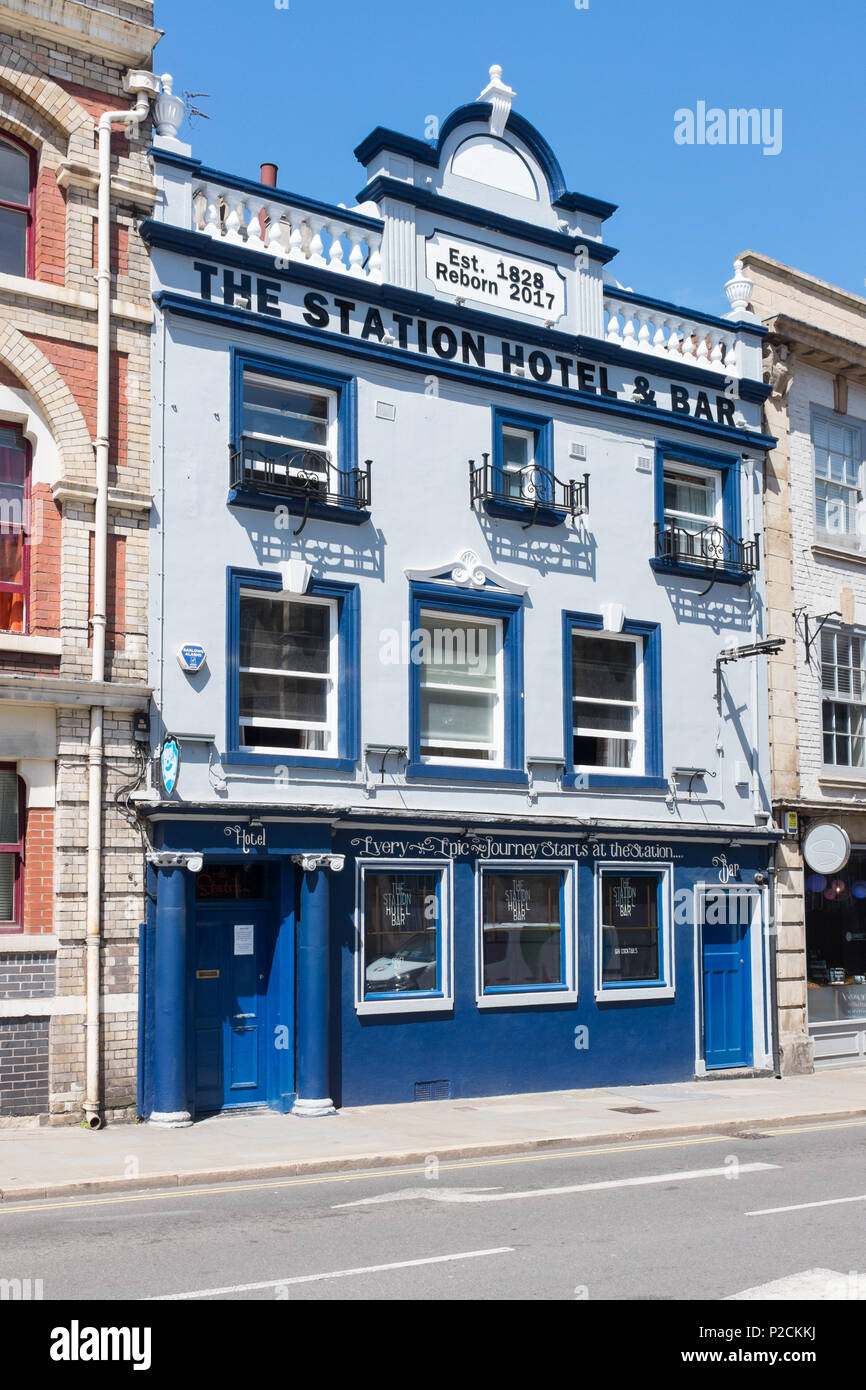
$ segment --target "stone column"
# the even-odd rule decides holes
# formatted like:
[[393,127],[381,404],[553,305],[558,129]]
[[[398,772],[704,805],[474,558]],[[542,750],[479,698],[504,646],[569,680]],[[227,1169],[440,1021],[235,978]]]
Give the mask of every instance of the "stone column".
[[292,1113],[309,1117],[332,1114],[336,1111],[330,1095],[330,1065],[329,1042],[330,1016],[329,941],[329,871],[342,871],[345,856],[330,854],[293,855],[293,861],[301,867],[300,915],[297,938],[296,1099]]

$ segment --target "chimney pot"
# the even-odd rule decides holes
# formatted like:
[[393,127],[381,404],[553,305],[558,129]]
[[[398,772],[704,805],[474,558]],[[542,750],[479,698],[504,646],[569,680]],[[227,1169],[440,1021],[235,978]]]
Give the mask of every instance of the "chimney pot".
[[277,182],[278,166],[274,163],[262,163],[260,167],[260,181],[264,186],[275,187]]

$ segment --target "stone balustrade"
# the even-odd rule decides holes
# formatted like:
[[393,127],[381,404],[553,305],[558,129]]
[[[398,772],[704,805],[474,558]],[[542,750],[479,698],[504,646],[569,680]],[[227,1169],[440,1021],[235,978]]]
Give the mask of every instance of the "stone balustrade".
[[322,207],[316,211],[310,206],[287,202],[279,192],[262,185],[229,186],[222,183],[201,182],[193,190],[193,228],[214,238],[270,254],[286,268],[290,262],[301,262],[375,283],[382,283],[382,231],[371,218],[354,215],[344,209]]
[[699,319],[673,306],[652,306],[627,293],[606,291],[603,302],[606,341],[621,347],[676,360],[691,366],[704,367],[736,378],[742,374],[738,359],[736,326],[720,320]]

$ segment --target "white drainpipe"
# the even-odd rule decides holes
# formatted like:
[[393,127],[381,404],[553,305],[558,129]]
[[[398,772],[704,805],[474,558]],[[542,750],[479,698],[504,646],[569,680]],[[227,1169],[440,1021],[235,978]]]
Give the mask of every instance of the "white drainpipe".
[[[149,93],[158,91],[158,79],[148,72],[128,75],[139,80],[135,107],[102,114],[98,123],[97,300],[97,416],[95,449],[96,483],[94,538],[93,604],[90,619],[92,635],[91,681],[96,685],[105,681],[110,397],[111,297],[110,243],[111,209],[111,134],[113,125],[138,126],[150,112]],[[103,742],[104,707],[91,705],[88,762],[88,818],[85,1025],[86,1064],[85,1121],[90,1129],[102,1127],[100,1079],[100,982]]]

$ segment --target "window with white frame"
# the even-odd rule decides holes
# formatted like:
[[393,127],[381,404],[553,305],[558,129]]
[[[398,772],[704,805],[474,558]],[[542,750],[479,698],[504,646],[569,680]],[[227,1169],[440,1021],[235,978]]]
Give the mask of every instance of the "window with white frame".
[[401,862],[397,865],[378,862],[374,865],[359,863],[358,908],[358,958],[356,1006],[361,1013],[450,1007],[450,866]]
[[570,915],[566,895],[566,870],[496,869],[484,866],[481,871],[481,995],[507,994],[511,992],[564,990],[569,984],[570,967],[567,958],[566,933]]
[[664,519],[665,526],[677,528],[694,535],[709,527],[722,524],[722,506],[721,479],[719,469],[708,469],[683,463],[665,461],[663,469],[663,487]]
[[240,741],[243,748],[266,751],[277,749],[332,756],[337,752],[338,724],[338,641],[336,601],[324,599],[297,599],[259,589],[241,590],[239,619],[240,645],[238,674]]
[[573,762],[575,767],[601,767],[642,773],[644,768],[643,644],[640,637],[590,633],[574,630],[572,634],[572,716]]
[[670,903],[671,869],[645,870],[612,865],[597,868],[596,993],[598,997],[606,994],[617,998],[672,997],[674,990]]
[[537,437],[536,431],[503,424],[501,443],[502,493],[509,498],[520,501],[528,497],[534,498],[536,490],[535,473]]
[[864,637],[825,628],[821,634],[821,668],[823,759],[825,765],[848,768],[863,768],[866,764],[866,680]]
[[818,531],[842,543],[857,544],[860,538],[859,515],[858,508],[863,499],[862,485],[863,437],[860,429],[845,422],[816,414],[812,423],[812,440],[814,453],[816,526]]
[[422,760],[434,763],[482,763],[492,767],[503,766],[503,621],[459,616],[422,609],[413,654],[419,666],[420,722],[420,753]]
[[244,465],[255,476],[256,471],[287,481],[308,481],[315,490],[327,491],[328,464],[336,458],[338,397],[336,392],[294,383],[248,369],[243,371],[243,411],[242,422]]

